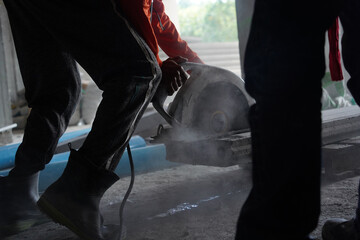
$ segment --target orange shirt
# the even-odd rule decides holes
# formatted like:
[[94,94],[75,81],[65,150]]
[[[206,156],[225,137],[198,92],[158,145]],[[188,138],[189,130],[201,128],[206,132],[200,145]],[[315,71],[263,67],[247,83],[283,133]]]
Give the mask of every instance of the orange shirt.
[[119,0],[120,5],[126,17],[137,31],[144,39],[152,51],[155,55],[160,66],[163,64],[159,57],[159,45],[165,53],[170,57],[181,56],[186,58],[191,62],[196,62],[203,63],[196,53],[191,50],[186,41],[182,40],[175,26],[166,14],[162,0],[153,0],[153,9],[151,9],[151,4],[152,0]]

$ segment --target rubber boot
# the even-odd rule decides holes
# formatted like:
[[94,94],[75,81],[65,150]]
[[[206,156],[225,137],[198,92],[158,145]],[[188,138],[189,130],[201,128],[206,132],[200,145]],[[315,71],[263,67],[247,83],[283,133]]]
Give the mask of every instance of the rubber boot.
[[340,218],[336,218],[326,221],[322,229],[322,234],[323,240],[360,240],[360,233],[357,228],[355,223],[355,219],[348,220]]
[[41,213],[36,205],[36,202],[39,198],[38,187],[39,173],[27,176],[14,176],[0,177],[0,239],[17,233],[25,230],[38,223],[46,221],[45,216]]
[[103,224],[103,220],[99,208],[100,201],[105,191],[119,179],[117,175],[104,169],[100,170],[87,161],[75,150],[71,150],[69,161],[61,177],[46,190],[37,203],[40,209],[56,222],[67,227],[81,238],[87,240],[101,240],[106,238]]

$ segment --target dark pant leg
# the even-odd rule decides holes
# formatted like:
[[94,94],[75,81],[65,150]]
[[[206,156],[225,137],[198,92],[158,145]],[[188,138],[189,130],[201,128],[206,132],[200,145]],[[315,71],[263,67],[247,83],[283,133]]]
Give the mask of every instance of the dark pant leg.
[[78,100],[80,89],[80,79],[75,62],[72,58],[55,40],[26,9],[19,5],[14,1],[5,1],[10,21],[22,76],[26,91],[26,98],[31,111],[26,124],[23,140],[17,152],[15,161],[16,167],[12,170],[10,174],[31,174],[44,168],[46,163],[50,161],[54,152],[59,138],[65,130]]
[[[344,63],[345,69],[350,73],[350,78],[347,84],[350,91],[355,100],[358,105],[360,104],[360,39],[360,14],[359,16],[360,8],[360,1],[356,0],[348,0],[347,3],[339,15],[344,32],[342,38],[342,55]],[[360,197],[358,203],[356,214],[356,221],[359,232],[360,230]],[[359,194],[360,192],[360,181],[359,183]]]
[[12,0],[32,14],[38,21],[58,43],[76,59],[104,92],[102,101],[99,107],[90,133],[84,144],[79,151],[94,164],[100,167],[104,167],[107,161],[117,152],[121,153],[125,147],[135,125],[135,119],[139,118],[154,92],[159,81],[160,71],[155,58],[141,38],[132,30],[128,26],[125,21],[116,14],[110,0],[31,0],[27,1],[17,0]]
[[360,195],[359,197],[360,189],[360,182],[359,180],[358,191],[358,203],[355,215],[355,224],[358,231],[359,233],[360,231]]
[[342,56],[346,70],[349,72],[351,78],[347,82],[348,87],[351,93],[358,105],[360,104],[360,54],[360,44],[359,46],[360,38],[360,29],[359,31],[360,18],[359,14],[360,10],[360,2],[357,0],[348,0],[344,8],[339,15],[344,32],[342,38]]
[[313,4],[311,1],[281,1],[257,0],[245,57],[245,82],[247,91],[255,98],[256,104],[252,106],[249,114],[252,137],[253,163],[253,187],[250,194],[241,211],[237,227],[236,239],[243,240],[289,240],[303,240],[316,227],[320,210],[321,120],[321,79],[325,71],[324,50],[325,31],[334,18],[334,9],[326,9],[329,5],[327,1],[320,1]]

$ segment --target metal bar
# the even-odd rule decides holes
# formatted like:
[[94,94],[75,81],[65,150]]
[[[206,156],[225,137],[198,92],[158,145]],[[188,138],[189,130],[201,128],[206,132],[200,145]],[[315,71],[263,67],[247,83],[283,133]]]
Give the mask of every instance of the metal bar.
[[0,128],[0,133],[3,132],[10,130],[18,126],[16,125],[18,124],[13,124]]

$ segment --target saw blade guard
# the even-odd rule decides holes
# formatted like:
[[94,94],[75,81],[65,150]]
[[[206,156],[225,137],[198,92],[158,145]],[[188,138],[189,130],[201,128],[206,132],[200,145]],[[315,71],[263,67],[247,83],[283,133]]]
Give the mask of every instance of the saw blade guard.
[[191,72],[188,80],[176,94],[173,101],[169,106],[167,111],[164,110],[163,105],[167,95],[163,91],[162,95],[157,93],[157,96],[153,102],[155,108],[165,119],[172,126],[177,129],[187,129],[199,133],[209,135],[221,135],[230,131],[241,130],[249,128],[247,115],[249,107],[254,101],[246,92],[244,86],[244,81],[238,76],[232,72],[224,69],[204,64],[192,63],[187,62],[182,65],[185,70]]

